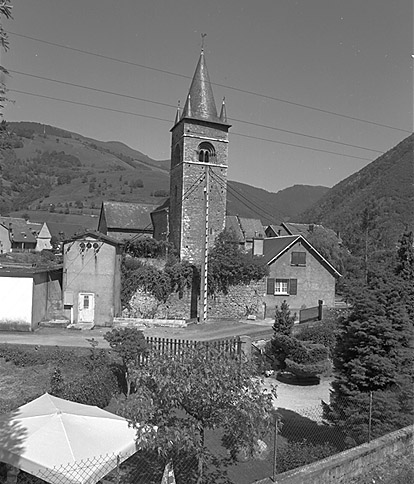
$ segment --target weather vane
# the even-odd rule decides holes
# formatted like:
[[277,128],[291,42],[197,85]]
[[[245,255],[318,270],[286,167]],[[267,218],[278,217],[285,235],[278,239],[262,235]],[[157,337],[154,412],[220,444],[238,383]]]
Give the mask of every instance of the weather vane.
[[207,35],[206,33],[201,33],[202,42],[201,49],[204,50],[204,40]]

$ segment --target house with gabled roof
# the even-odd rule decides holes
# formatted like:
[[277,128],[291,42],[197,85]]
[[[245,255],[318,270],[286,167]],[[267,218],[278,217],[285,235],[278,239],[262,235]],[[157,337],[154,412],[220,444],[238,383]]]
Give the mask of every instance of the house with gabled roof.
[[0,217],[0,253],[5,253],[15,251],[40,251],[44,249],[50,249],[51,247],[50,241],[51,237],[49,230],[46,223],[38,223],[26,221],[24,218],[12,217]]
[[256,238],[265,238],[265,231],[263,226],[260,220],[251,218],[240,217],[237,215],[227,215],[225,228],[233,231],[236,238],[239,243],[240,247],[247,251],[251,251],[253,247],[253,240]]
[[122,243],[115,239],[96,231],[87,231],[63,242],[63,301],[65,313],[65,317],[75,323],[85,323],[103,326],[111,326],[114,317],[121,315],[121,269]]
[[327,228],[320,224],[307,224],[301,223],[283,222],[279,225],[268,225],[265,229],[266,237],[274,237],[290,235],[301,235],[306,238],[311,234],[312,234],[316,231],[321,231],[326,233],[327,235],[337,237],[339,244],[341,240],[339,236],[334,230]]
[[277,237],[261,239],[255,239],[253,249],[253,256],[262,258],[269,268],[269,274],[266,281],[266,293],[263,298],[266,308],[266,317],[273,317],[276,305],[280,306],[285,300],[292,311],[299,314],[299,310],[318,306],[319,301],[323,301],[323,305],[327,307],[334,307],[335,301],[335,281],[342,275],[301,235],[287,235]]
[[139,203],[123,202],[105,201],[102,203],[98,225],[98,231],[119,241],[129,240],[136,237],[152,237],[153,233],[153,227],[151,213],[158,207],[155,205]]

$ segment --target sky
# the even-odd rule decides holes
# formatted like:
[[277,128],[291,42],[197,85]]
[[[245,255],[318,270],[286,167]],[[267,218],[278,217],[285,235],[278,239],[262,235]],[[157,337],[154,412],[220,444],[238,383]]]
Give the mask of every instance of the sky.
[[173,125],[178,101],[184,104],[201,49],[201,34],[207,34],[204,40],[205,57],[218,109],[224,96],[230,124],[229,178],[274,192],[298,184],[332,186],[364,167],[413,132],[413,0],[113,0],[12,0],[14,20],[3,20],[3,25],[9,34],[10,50],[2,54],[1,63],[11,72],[6,84],[14,101],[5,107],[4,116],[7,121],[34,121],[55,126],[103,141],[120,141],[156,159],[170,159],[170,130]]

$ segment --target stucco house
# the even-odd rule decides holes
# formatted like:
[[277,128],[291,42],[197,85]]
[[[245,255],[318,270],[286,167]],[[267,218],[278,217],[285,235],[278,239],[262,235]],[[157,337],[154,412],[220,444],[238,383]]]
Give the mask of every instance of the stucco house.
[[40,251],[44,249],[51,249],[51,235],[46,223],[41,223],[29,222],[22,218],[12,217],[0,217],[0,254],[10,252]]
[[56,306],[61,302],[62,294],[62,267],[42,268],[15,265],[17,266],[0,266],[0,330],[12,331],[33,331],[38,327],[40,322],[49,319]]
[[156,209],[156,205],[136,203],[106,201],[102,203],[97,230],[105,235],[107,235],[121,242],[125,240],[129,240],[136,237],[152,237],[153,233],[153,226],[150,214]]
[[63,243],[63,302],[66,317],[74,323],[91,323],[101,326],[112,326],[113,318],[121,315],[120,282],[122,244],[116,240],[99,232],[89,231],[73,237]]
[[342,275],[301,235],[283,236],[261,239],[254,239],[253,256],[262,258],[269,268],[269,274],[266,281],[266,293],[264,297],[266,317],[272,317],[276,305],[280,306],[285,299],[292,312],[298,313],[302,309],[316,307],[319,301],[323,301],[323,306],[334,307],[335,303],[335,280]]

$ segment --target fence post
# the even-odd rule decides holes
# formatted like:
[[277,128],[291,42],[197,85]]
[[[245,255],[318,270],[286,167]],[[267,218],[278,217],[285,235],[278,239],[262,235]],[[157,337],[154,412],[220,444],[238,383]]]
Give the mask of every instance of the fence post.
[[120,457],[121,456],[117,455],[117,459],[116,476],[116,484],[120,484]]
[[274,434],[273,463],[273,472],[272,481],[276,483],[277,467],[277,456],[278,436],[278,418],[277,414],[275,414],[274,419]]
[[240,338],[238,342],[237,342],[241,347],[239,351],[240,351],[240,356],[244,356],[248,362],[249,361],[251,360],[251,349],[252,341],[251,337],[247,336],[240,336]]
[[371,439],[371,435],[372,417],[372,405],[373,393],[374,392],[370,391],[369,406],[369,413],[368,432],[368,443],[370,443]]

